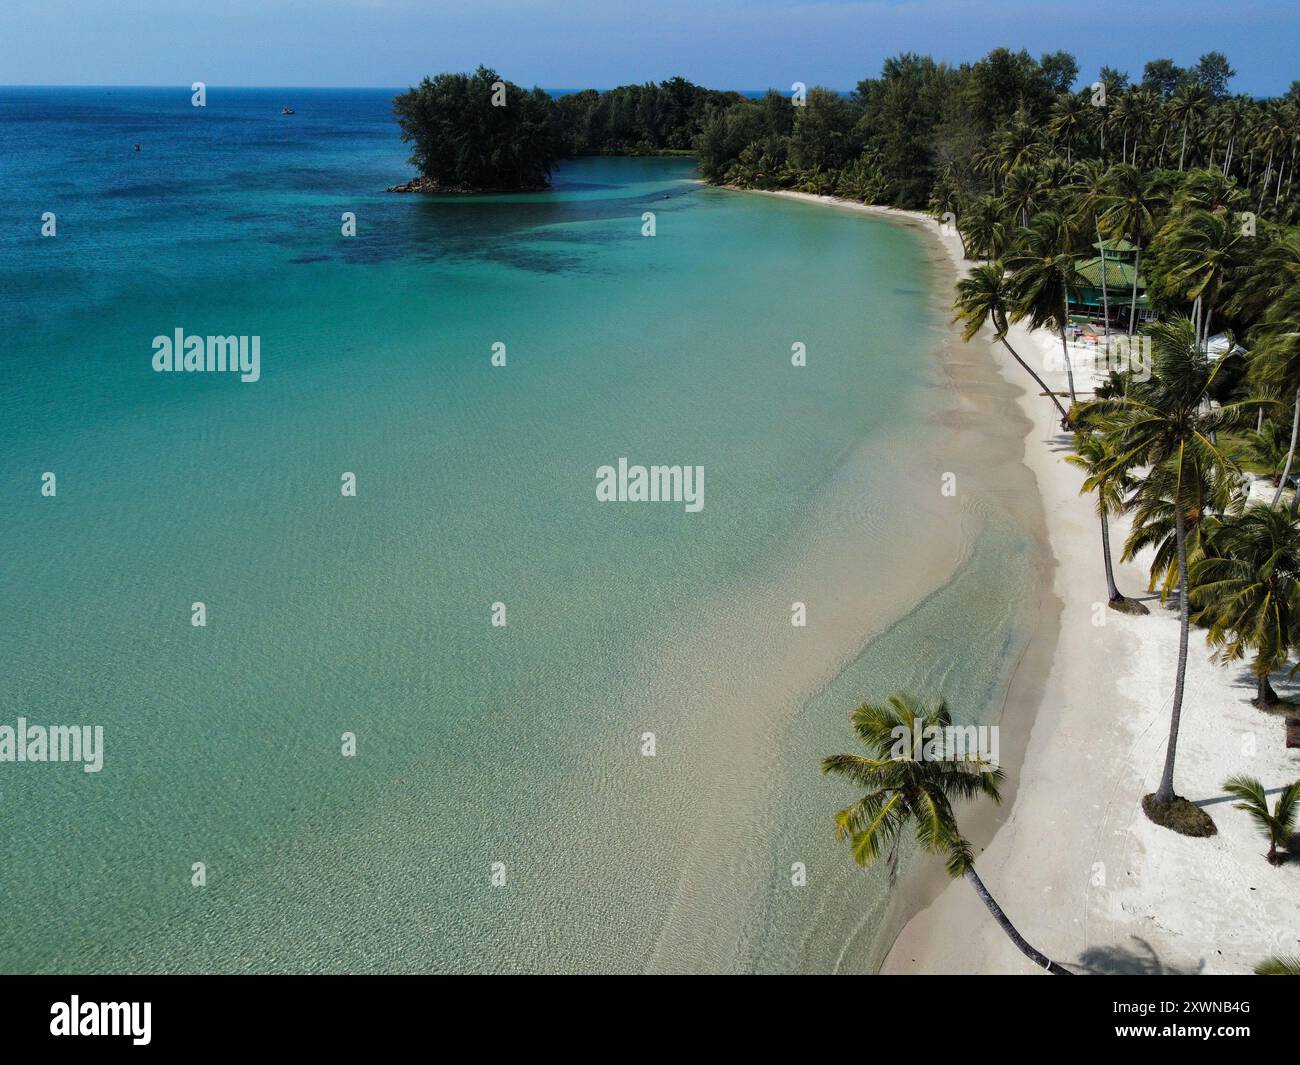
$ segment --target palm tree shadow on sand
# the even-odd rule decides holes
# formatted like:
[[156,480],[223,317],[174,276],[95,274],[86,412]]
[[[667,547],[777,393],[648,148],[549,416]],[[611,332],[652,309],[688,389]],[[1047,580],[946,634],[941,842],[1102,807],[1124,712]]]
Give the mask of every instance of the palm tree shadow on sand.
[[1204,959],[1197,963],[1195,967],[1179,967],[1164,962],[1148,941],[1137,936],[1129,936],[1131,946],[1115,945],[1092,947],[1082,953],[1075,967],[1084,973],[1095,975],[1199,975],[1204,969]]

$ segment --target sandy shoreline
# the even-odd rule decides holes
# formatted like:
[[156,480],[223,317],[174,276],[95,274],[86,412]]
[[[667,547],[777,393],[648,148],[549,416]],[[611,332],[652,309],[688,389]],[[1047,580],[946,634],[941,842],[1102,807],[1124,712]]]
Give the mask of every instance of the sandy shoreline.
[[[1023,462],[1034,475],[1055,565],[1044,585],[1039,628],[1012,680],[1002,721],[1002,756],[1010,782],[1001,809],[960,811],[962,827],[977,848],[980,876],[1028,940],[1075,971],[1099,973],[1247,973],[1265,954],[1300,951],[1300,862],[1273,868],[1263,861],[1264,844],[1247,814],[1232,809],[1220,786],[1230,774],[1256,775],[1270,793],[1300,776],[1300,752],[1285,750],[1283,712],[1262,712],[1250,705],[1254,681],[1245,665],[1219,666],[1212,661],[1202,635],[1193,629],[1176,781],[1177,792],[1205,806],[1220,830],[1210,840],[1181,837],[1147,822],[1138,803],[1158,782],[1167,731],[1177,647],[1177,614],[1150,600],[1150,617],[1128,617],[1105,609],[1099,523],[1091,499],[1078,495],[1082,476],[1064,461],[1070,445],[1049,404],[1000,345],[985,344],[1001,375],[1018,390],[1017,405],[1027,424]],[[879,971],[886,973],[1031,973],[1035,971],[991,920],[968,884],[927,879],[905,883],[892,925],[908,918]],[[922,214],[797,193],[775,194],[891,218],[922,228],[942,245],[955,272],[967,270],[959,238]],[[1064,388],[1064,373],[1043,373],[1060,340],[1014,326],[1008,341],[1054,387]],[[1147,560],[1122,565],[1116,556],[1116,582],[1127,595],[1146,595]],[[1117,555],[1128,526],[1123,518],[1110,528]],[[1075,366],[1081,392],[1090,387],[1092,374]]]

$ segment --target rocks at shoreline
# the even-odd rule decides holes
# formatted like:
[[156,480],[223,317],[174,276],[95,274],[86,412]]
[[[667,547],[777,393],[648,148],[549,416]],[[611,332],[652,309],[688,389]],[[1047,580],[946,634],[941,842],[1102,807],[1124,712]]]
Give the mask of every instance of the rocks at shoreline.
[[428,178],[421,176],[405,183],[388,187],[386,191],[400,193],[423,192],[435,192],[442,191],[435,182]]
[[550,185],[508,187],[476,187],[464,185],[453,186],[441,185],[433,179],[423,176],[419,176],[405,183],[389,187],[386,191],[396,193],[457,194],[526,192],[545,191]]

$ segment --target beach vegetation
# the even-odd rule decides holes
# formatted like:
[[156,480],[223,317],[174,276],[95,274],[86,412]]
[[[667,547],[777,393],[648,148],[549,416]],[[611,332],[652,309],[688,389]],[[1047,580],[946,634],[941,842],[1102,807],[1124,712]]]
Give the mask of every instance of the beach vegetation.
[[998,265],[985,263],[976,266],[964,277],[959,280],[955,322],[961,322],[963,340],[972,340],[986,324],[991,327],[993,336],[1031,377],[1042,393],[1054,404],[1063,425],[1069,423],[1069,414],[1052,389],[1039,374],[1012,346],[1007,339],[1013,300],[1006,272]]
[[1133,530],[1124,548],[1127,559],[1152,540],[1151,519],[1172,520],[1174,531],[1173,557],[1179,613],[1179,648],[1164,766],[1154,802],[1165,807],[1174,802],[1174,772],[1185,683],[1190,621],[1188,530],[1199,527],[1212,510],[1219,513],[1241,506],[1233,488],[1241,478],[1235,455],[1217,438],[1233,430],[1254,406],[1248,401],[1217,406],[1206,401],[1218,367],[1202,357],[1195,323],[1185,316],[1149,327],[1154,362],[1148,380],[1131,382],[1126,395],[1092,401],[1081,410],[1081,421],[1105,434],[1112,455],[1099,474],[1108,478],[1146,467],[1150,472],[1135,485],[1128,507],[1134,511]]
[[1255,975],[1293,975],[1300,976],[1300,955],[1277,955],[1268,957],[1255,965],[1253,970]]
[[1248,813],[1267,840],[1269,848],[1265,858],[1270,864],[1279,865],[1283,860],[1278,848],[1286,848],[1294,836],[1300,811],[1300,779],[1282,788],[1270,810],[1268,803],[1268,793],[1258,779],[1246,776],[1234,776],[1223,784],[1224,790],[1239,800],[1232,808]]
[[1250,506],[1242,513],[1209,517],[1202,540],[1203,555],[1191,564],[1192,603],[1199,608],[1194,620],[1207,627],[1207,638],[1225,664],[1242,659],[1249,652],[1252,656],[1252,669],[1257,679],[1256,705],[1262,709],[1278,701],[1268,677],[1285,665],[1297,636],[1300,607],[1300,530],[1294,509],[1275,510],[1261,503]]
[[847,779],[864,794],[835,815],[836,838],[848,841],[855,862],[866,868],[883,859],[892,871],[896,870],[901,846],[909,830],[922,851],[944,855],[948,876],[967,879],[999,926],[1024,955],[1053,975],[1072,975],[1070,971],[1029,944],[1000,907],[976,871],[973,845],[960,834],[953,806],[954,802],[983,798],[999,803],[1003,772],[976,754],[947,747],[953,718],[943,700],[924,703],[909,694],[896,693],[883,703],[861,705],[851,715],[852,728],[866,753],[831,755],[822,761],[822,772]]
[[1127,494],[1136,486],[1131,471],[1115,463],[1115,455],[1111,444],[1102,433],[1088,430],[1076,432],[1073,454],[1066,456],[1066,461],[1084,471],[1086,478],[1080,491],[1094,493],[1100,522],[1103,560],[1108,596],[1108,608],[1130,615],[1145,615],[1150,612],[1142,602],[1123,595],[1118,589],[1115,582],[1109,531],[1111,516],[1123,510]]

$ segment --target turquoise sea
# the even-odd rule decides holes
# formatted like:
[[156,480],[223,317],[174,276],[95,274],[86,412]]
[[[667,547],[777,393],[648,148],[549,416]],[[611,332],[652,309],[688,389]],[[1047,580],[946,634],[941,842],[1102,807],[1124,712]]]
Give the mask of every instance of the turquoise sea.
[[[0,763],[0,969],[7,971],[866,971],[880,959],[888,887],[882,873],[862,874],[833,837],[831,814],[853,797],[817,772],[820,756],[850,747],[849,709],[901,686],[946,693],[963,720],[994,713],[1027,636],[1037,585],[1032,537],[980,469],[955,501],[939,494],[940,475],[978,457],[944,452],[952,391],[943,371],[945,281],[924,238],[905,227],[806,204],[702,187],[689,159],[585,159],[562,164],[550,193],[473,198],[397,196],[383,189],[411,176],[384,90],[210,90],[203,109],[178,89],[0,89],[0,314],[6,326],[0,389],[0,722],[103,725],[104,767]],[[595,501],[596,469],[628,461],[704,466],[705,508]],[[152,371],[153,337],[185,333],[260,336],[261,377]],[[807,604],[807,628],[790,625],[794,601]],[[793,343],[806,344],[808,366],[791,366]],[[43,213],[54,212],[58,236],[41,237]],[[342,213],[356,214],[356,237],[341,235]],[[205,603],[207,626],[191,625],[192,603]]]

